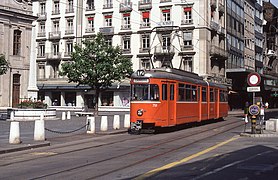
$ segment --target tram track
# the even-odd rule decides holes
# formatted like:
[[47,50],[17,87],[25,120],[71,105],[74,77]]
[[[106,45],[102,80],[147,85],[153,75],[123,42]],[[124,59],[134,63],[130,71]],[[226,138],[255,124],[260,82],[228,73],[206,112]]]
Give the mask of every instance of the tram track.
[[[102,177],[131,167],[160,157],[167,154],[180,150],[195,143],[197,143],[205,140],[214,136],[216,136],[225,132],[231,130],[240,126],[242,126],[242,122],[238,121],[240,122],[231,122],[224,125],[226,126],[221,125],[204,130],[200,131],[196,131],[196,133],[191,135],[191,136],[186,135],[175,138],[168,139],[159,143],[153,144],[137,150],[125,153],[107,158],[101,160],[83,164],[73,167],[58,171],[42,175],[43,176],[38,176],[32,179],[38,179],[45,178],[57,175],[60,175],[64,173],[68,173],[80,169],[84,167],[88,168],[88,167],[96,165],[105,162],[113,160],[120,158],[128,157],[131,155],[153,150],[154,151],[161,146],[171,142],[180,140],[188,138],[195,139],[195,140],[175,148],[167,149],[163,151],[158,153],[153,153],[155,154],[151,156],[147,156],[146,158],[132,162],[124,166],[119,167],[88,178],[89,179],[94,179]],[[205,136],[205,138],[198,138],[196,137],[201,135],[199,134],[204,134],[209,132],[213,132],[208,136]],[[118,141],[113,144],[121,143],[123,141]],[[222,128],[222,130],[214,131],[214,130],[220,128]],[[84,149],[80,149],[81,152]],[[62,154],[58,154],[56,155],[60,155]],[[71,152],[66,152],[69,153]]]

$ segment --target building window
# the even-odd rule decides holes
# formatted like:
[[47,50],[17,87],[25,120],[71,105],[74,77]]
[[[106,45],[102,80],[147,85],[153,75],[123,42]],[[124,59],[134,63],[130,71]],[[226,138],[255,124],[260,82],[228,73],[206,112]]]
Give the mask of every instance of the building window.
[[104,39],[105,37],[105,41],[108,46],[112,46],[112,36],[105,36]]
[[20,55],[21,53],[21,33],[23,33],[19,30],[14,30],[14,34],[13,47],[13,55]]
[[66,55],[69,55],[67,56],[71,55],[71,54],[73,51],[73,42],[71,41],[67,41],[66,44]]
[[38,64],[38,79],[44,79],[45,77],[45,65],[43,64]]
[[38,57],[44,57],[45,55],[45,43],[42,44],[41,42],[38,46]]
[[162,12],[162,21],[171,21],[170,10],[171,9],[163,9]]
[[73,34],[74,32],[73,23],[73,19],[67,19],[67,30],[64,32],[67,34]]
[[54,4],[53,14],[59,14],[60,13],[59,6],[59,1],[55,1]]
[[183,40],[185,48],[187,46],[192,46],[192,32],[183,32]]
[[126,52],[124,51],[129,51],[130,53],[130,46],[131,48],[130,42],[131,44],[130,40],[130,36],[124,36],[122,37],[123,47],[123,51]]
[[142,21],[141,28],[148,27],[150,27],[150,18],[149,20],[150,16],[150,12],[148,11],[146,12],[142,12]]
[[45,22],[40,22],[40,26],[39,24],[40,29],[40,33],[45,33]]
[[182,22],[182,24],[191,24],[192,22],[192,8],[190,7],[184,7],[184,18]]
[[87,17],[87,25],[86,32],[94,32],[94,17]]
[[58,33],[59,31],[59,21],[53,21],[53,29],[54,33]]
[[55,56],[59,55],[59,43],[53,43],[53,55]]
[[41,2],[43,3],[40,3],[40,15],[44,15],[46,13],[45,8],[46,10],[46,6],[45,2]]
[[113,92],[108,92],[110,91],[106,92],[103,92],[101,95],[101,105],[104,106],[114,106],[113,99]]
[[123,22],[122,29],[130,29],[130,25],[131,27],[130,22],[130,13],[126,13],[124,14],[123,15]]
[[73,1],[74,0],[68,0],[68,7],[67,12],[70,13],[74,12]]
[[105,22],[105,26],[107,27],[111,27],[112,25],[112,15],[106,15],[104,16]]
[[87,0],[87,6],[86,10],[94,10],[94,0]]
[[151,68],[151,64],[150,59],[141,59],[141,69],[150,70]]
[[112,1],[114,0],[104,0],[104,3],[103,8],[113,8],[113,4]]
[[165,49],[169,50],[171,43],[171,35],[169,34],[163,34],[162,37],[162,48]]
[[145,49],[149,49],[150,47],[150,35],[148,34],[143,34],[142,36],[141,34],[142,42],[142,49],[144,50]]
[[185,71],[193,72],[193,68],[192,57],[183,57],[182,60],[182,65],[181,69]]

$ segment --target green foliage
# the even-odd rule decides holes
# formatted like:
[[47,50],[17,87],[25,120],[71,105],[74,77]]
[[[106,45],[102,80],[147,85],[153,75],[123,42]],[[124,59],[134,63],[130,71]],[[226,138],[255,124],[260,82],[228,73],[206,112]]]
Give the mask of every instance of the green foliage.
[[105,89],[112,85],[113,82],[119,81],[123,79],[132,73],[132,65],[131,61],[123,56],[121,50],[118,45],[117,47],[107,45],[103,36],[100,32],[99,32],[93,40],[88,40],[82,41],[83,45],[75,45],[75,51],[71,54],[72,61],[62,64],[62,69],[60,74],[68,77],[69,82],[75,82],[79,84],[88,85],[94,89],[98,90],[101,89]]
[[29,100],[24,100],[16,106],[18,106],[18,108],[29,108],[40,109],[47,108],[47,104],[46,104],[41,101],[34,101],[27,99]]
[[8,69],[8,62],[6,60],[4,55],[0,54],[0,75],[2,75],[6,73]]

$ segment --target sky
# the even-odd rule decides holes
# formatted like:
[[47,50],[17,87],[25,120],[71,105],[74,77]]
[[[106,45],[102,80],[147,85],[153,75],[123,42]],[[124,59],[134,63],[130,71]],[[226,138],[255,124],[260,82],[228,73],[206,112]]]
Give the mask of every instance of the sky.
[[270,2],[276,6],[278,9],[278,0],[271,0]]

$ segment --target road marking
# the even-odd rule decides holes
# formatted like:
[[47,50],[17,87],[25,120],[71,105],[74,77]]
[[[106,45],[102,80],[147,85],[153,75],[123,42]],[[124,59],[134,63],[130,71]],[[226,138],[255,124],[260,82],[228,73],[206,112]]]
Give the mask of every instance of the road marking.
[[205,154],[213,150],[231,142],[238,139],[240,137],[238,136],[237,136],[215,145],[211,147],[197,153],[185,158],[178,161],[167,164],[161,167],[150,171],[146,173],[135,178],[133,179],[136,180],[142,180],[152,176],[155,174],[168,169],[191,160],[195,158]]
[[51,152],[34,152],[29,154],[34,155],[55,155],[59,153]]

